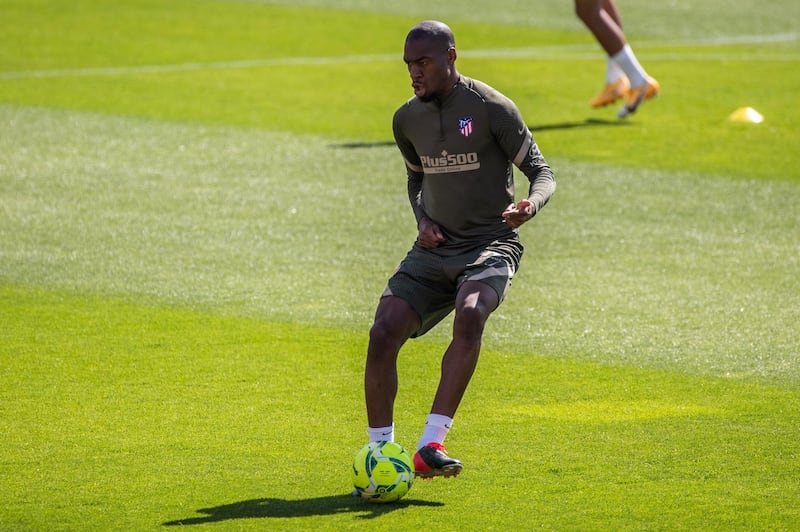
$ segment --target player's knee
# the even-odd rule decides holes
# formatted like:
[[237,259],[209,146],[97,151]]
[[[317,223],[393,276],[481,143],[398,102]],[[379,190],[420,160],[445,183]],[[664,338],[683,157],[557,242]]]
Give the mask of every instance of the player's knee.
[[484,327],[488,317],[488,313],[479,307],[472,306],[459,309],[454,318],[454,335],[468,341],[479,341],[483,333]]
[[370,345],[378,347],[382,349],[391,348],[397,345],[401,344],[405,341],[403,329],[397,323],[385,318],[377,317],[370,330],[369,335]]

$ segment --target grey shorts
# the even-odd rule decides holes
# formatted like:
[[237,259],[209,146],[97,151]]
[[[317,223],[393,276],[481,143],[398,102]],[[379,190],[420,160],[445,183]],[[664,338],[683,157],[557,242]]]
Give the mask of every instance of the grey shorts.
[[411,336],[416,337],[423,335],[448,315],[454,309],[457,291],[465,281],[477,281],[487,284],[495,290],[498,296],[498,301],[502,302],[520,263],[524,248],[518,239],[497,240],[489,244],[458,255],[442,255],[433,250],[427,250],[415,245],[408,253],[390,279],[382,296],[397,296],[408,302],[421,319],[421,328]]

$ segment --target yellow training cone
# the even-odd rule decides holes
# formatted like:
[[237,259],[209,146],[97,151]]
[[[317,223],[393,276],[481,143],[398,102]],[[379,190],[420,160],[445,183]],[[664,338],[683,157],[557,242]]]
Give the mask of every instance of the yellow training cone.
[[729,116],[729,120],[734,122],[755,123],[761,123],[764,119],[761,114],[751,107],[740,107]]

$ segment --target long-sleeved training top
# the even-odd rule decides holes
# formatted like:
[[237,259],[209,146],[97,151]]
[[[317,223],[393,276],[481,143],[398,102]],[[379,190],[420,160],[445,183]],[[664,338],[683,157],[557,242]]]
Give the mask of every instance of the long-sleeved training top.
[[394,137],[407,168],[409,198],[418,224],[423,215],[438,223],[447,240],[440,246],[439,253],[450,254],[501,238],[512,237],[518,231],[505,223],[500,214],[514,201],[514,164],[530,181],[529,195],[535,214],[546,204],[555,190],[555,179],[514,102],[483,82],[461,76],[453,89],[443,99],[424,102],[416,97],[410,99],[396,111],[393,120]]

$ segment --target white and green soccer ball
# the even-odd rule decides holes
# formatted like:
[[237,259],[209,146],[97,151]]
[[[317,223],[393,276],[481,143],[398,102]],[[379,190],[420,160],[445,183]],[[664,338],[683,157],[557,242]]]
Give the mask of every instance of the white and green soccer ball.
[[354,458],[351,475],[353,484],[357,492],[361,497],[370,501],[383,503],[397,501],[409,492],[414,478],[414,470],[412,458],[402,446],[394,442],[380,441],[367,444],[357,452]]

